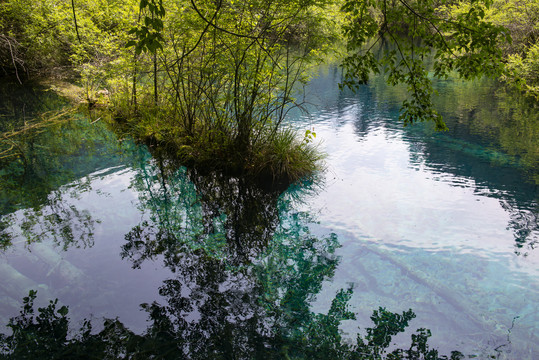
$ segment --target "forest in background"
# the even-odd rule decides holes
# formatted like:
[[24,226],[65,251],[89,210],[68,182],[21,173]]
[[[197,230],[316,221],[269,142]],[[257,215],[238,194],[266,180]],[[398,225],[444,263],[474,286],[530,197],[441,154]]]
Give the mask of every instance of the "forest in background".
[[[161,38],[148,36],[148,50],[152,49],[151,40],[164,45],[177,40],[181,37],[195,41],[205,27],[193,5],[198,6],[198,11],[207,11],[209,2],[169,1],[109,0],[90,1],[86,0],[41,0],[30,2],[19,0],[5,0],[0,3],[0,65],[3,76],[14,76],[23,81],[29,78],[48,76],[70,78],[76,75],[89,93],[101,87],[114,88],[113,78],[130,73],[129,64],[133,62],[133,52],[124,47],[134,37],[128,32],[145,20],[152,4],[162,4],[168,15],[164,16],[162,32],[150,22],[145,25],[152,34],[160,34]],[[538,76],[539,62],[539,1],[503,0],[482,1],[428,1],[424,3],[433,9],[449,8],[452,14],[467,11],[470,4],[486,6],[484,16],[486,21],[505,27],[509,31],[512,41],[505,43],[503,47],[504,56],[510,71],[502,76],[504,80],[535,96],[539,96],[539,80]],[[346,41],[341,28],[347,17],[342,5],[361,4],[379,11],[381,1],[359,1],[327,0],[306,2],[287,2],[290,7],[282,12],[294,11],[294,3],[305,7],[305,12],[288,31],[294,33],[297,43],[308,39],[316,50],[326,49],[337,40]],[[221,12],[230,16],[234,23],[239,12],[233,13],[234,1],[221,2]],[[276,2],[251,1],[240,4],[251,9],[255,6],[272,3],[275,8],[283,8]],[[405,6],[406,2],[392,1],[393,6]],[[140,61],[151,60],[141,56]],[[415,1],[409,1],[410,5],[415,6]]]

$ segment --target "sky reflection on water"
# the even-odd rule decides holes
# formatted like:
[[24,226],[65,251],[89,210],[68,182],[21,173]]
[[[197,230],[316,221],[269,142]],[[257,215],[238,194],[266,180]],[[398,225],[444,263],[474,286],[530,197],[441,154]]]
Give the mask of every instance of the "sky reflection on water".
[[[400,346],[409,343],[409,334],[421,326],[432,330],[431,346],[447,354],[454,349],[484,357],[501,349],[501,358],[533,359],[539,352],[539,254],[533,249],[538,238],[537,211],[537,187],[528,176],[533,158],[525,154],[513,155],[497,146],[490,133],[483,136],[458,114],[445,114],[452,131],[446,134],[433,133],[428,123],[404,128],[397,121],[399,93],[389,93],[377,82],[355,94],[337,89],[338,71],[332,68],[309,85],[307,99],[316,104],[309,116],[292,120],[301,130],[312,126],[327,155],[328,170],[313,182],[291,187],[283,194],[265,194],[235,179],[223,179],[216,175],[204,176],[150,156],[145,148],[121,144],[110,134],[107,147],[97,139],[94,154],[87,159],[74,148],[65,166],[61,154],[40,154],[38,167],[54,174],[75,163],[69,173],[51,180],[35,202],[24,186],[8,194],[21,200],[6,205],[6,209],[20,208],[3,215],[6,225],[0,231],[13,241],[0,257],[0,271],[4,280],[0,287],[2,325],[19,312],[20,300],[33,287],[42,305],[55,296],[70,307],[70,316],[75,323],[89,316],[118,318],[131,330],[140,334],[148,327],[148,313],[139,306],[157,301],[157,308],[187,319],[179,328],[194,336],[203,330],[218,337],[222,334],[220,326],[238,323],[242,336],[267,334],[278,323],[283,332],[298,332],[297,324],[310,324],[328,311],[342,289],[353,289],[349,303],[358,320],[344,320],[341,328],[350,335],[369,327],[372,310],[382,306],[395,313],[412,308],[417,314],[408,332],[394,340]],[[28,238],[42,241],[25,245]],[[94,131],[81,127],[95,139]]]
[[513,346],[522,349],[524,354],[538,354],[537,341],[539,286],[539,255],[534,249],[539,238],[537,188],[518,158],[507,155],[493,141],[489,134],[472,133],[468,124],[456,121],[458,104],[454,105],[455,113],[444,113],[451,132],[436,134],[429,123],[403,128],[397,121],[400,100],[388,97],[380,83],[361,88],[358,93],[340,92],[332,84],[339,80],[339,73],[331,69],[312,82],[313,97],[320,100],[320,105],[312,108],[309,117],[299,117],[296,124],[308,123],[315,131],[323,149],[328,153],[328,168],[323,189],[317,196],[310,198],[304,208],[316,215],[321,232],[336,232],[343,247],[337,253],[342,259],[331,284],[327,284],[317,304],[323,309],[325,295],[347,284],[353,284],[358,288],[351,302],[366,317],[369,309],[382,304],[395,311],[409,307],[423,309],[413,324],[425,324],[433,330],[433,341],[447,352],[453,344],[459,344],[470,353],[481,353],[481,348],[495,347],[507,340],[508,331],[513,335]]

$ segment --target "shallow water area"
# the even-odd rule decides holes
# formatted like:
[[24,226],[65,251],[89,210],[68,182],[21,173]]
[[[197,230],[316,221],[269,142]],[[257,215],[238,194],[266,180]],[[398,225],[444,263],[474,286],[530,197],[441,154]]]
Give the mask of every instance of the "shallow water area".
[[[373,311],[381,307],[397,314],[412,308],[416,315],[405,332],[392,339],[393,347],[407,348],[412,333],[419,328],[430,328],[429,346],[449,355],[453,349],[477,358],[532,359],[539,357],[539,255],[535,247],[539,239],[536,143],[514,137],[524,114],[531,125],[538,127],[537,115],[519,102],[520,110],[510,109],[510,96],[489,82],[464,83],[449,81],[438,83],[440,95],[437,101],[451,131],[436,134],[431,123],[402,127],[397,118],[404,91],[386,87],[379,78],[355,92],[338,90],[339,68],[327,67],[307,85],[305,97],[311,105],[309,114],[291,113],[290,124],[302,130],[313,130],[322,150],[327,153],[327,170],[314,180],[294,185],[282,194],[265,192],[239,179],[212,174],[203,175],[153,155],[145,148],[125,139],[118,139],[104,124],[80,117],[40,133],[24,135],[27,163],[12,161],[2,168],[2,207],[0,229],[3,251],[0,257],[0,321],[6,334],[8,320],[19,313],[23,299],[31,289],[38,290],[36,304],[43,307],[54,297],[67,306],[74,330],[87,317],[97,323],[94,332],[100,331],[103,318],[118,319],[127,329],[143,337],[169,326],[165,332],[174,335],[178,354],[234,354],[240,358],[257,358],[271,350],[277,355],[301,346],[306,329],[316,329],[334,316],[347,341],[353,342],[357,333],[364,335]],[[332,305],[342,298],[357,319],[331,315]]]

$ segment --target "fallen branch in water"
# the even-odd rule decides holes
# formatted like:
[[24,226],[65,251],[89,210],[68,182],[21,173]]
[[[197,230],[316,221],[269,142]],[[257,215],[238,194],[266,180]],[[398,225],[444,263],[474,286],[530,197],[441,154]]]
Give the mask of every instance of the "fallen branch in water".
[[2,138],[7,139],[19,135],[28,131],[47,127],[53,125],[61,123],[67,121],[72,120],[72,117],[65,118],[66,115],[70,115],[76,112],[76,108],[72,108],[59,112],[54,113],[54,115],[46,118],[47,114],[51,114],[51,112],[45,113],[39,116],[42,120],[35,123],[28,124],[26,123],[21,129],[14,131],[6,132],[1,134]]
[[0,161],[11,157],[18,156],[23,158],[23,161],[26,161],[23,150],[19,142],[12,138],[16,137],[30,131],[34,131],[33,135],[42,131],[39,131],[48,127],[72,120],[73,116],[67,116],[73,114],[78,110],[75,108],[71,108],[58,112],[49,112],[39,115],[40,120],[33,123],[25,123],[23,127],[17,130],[10,131],[0,134],[0,148],[4,145],[9,148],[0,151]]

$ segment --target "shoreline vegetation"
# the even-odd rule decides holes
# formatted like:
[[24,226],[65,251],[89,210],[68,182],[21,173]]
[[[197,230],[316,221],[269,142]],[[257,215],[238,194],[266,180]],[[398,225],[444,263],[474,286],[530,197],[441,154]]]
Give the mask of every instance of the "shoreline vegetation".
[[190,134],[184,129],[173,126],[167,125],[165,118],[158,117],[164,125],[149,130],[143,125],[151,122],[160,115],[146,115],[146,118],[131,119],[127,120],[119,118],[114,119],[111,124],[120,137],[129,136],[147,145],[151,152],[158,157],[171,160],[177,164],[197,169],[203,173],[216,171],[230,176],[241,177],[254,181],[264,186],[269,185],[285,189],[291,184],[311,176],[324,169],[324,162],[325,154],[319,150],[318,145],[313,143],[308,134],[302,139],[300,134],[292,128],[280,128],[265,141],[249,147],[248,150],[238,151],[237,146],[225,133],[207,134],[203,131]]
[[[10,0],[0,3],[0,65],[3,75],[22,83],[25,78],[61,79],[69,82],[50,88],[69,98],[82,97],[97,118],[108,118],[115,129],[166,153],[185,165],[259,179],[270,179],[277,184],[290,184],[324,168],[323,154],[315,144],[313,128],[301,133],[286,126],[286,116],[290,109],[304,105],[295,97],[309,78],[309,68],[336,54],[342,61],[345,77],[342,85],[352,88],[368,81],[371,73],[385,73],[388,84],[406,84],[410,97],[402,103],[401,119],[405,125],[431,119],[439,131],[447,128],[431,101],[434,91],[430,77],[444,78],[453,73],[467,80],[490,75],[532,96],[537,96],[537,42],[539,31],[534,21],[539,15],[539,4],[523,5],[516,0],[514,6],[498,0],[466,1],[459,5],[446,1],[399,1],[389,6],[383,1],[327,0],[271,0],[240,2],[229,0],[125,0],[72,1],[42,0],[33,2]],[[347,48],[342,54],[337,44]]]
[[[131,138],[146,145],[153,154],[157,157],[171,161],[179,166],[191,167],[203,173],[219,172],[229,176],[243,177],[264,187],[285,188],[291,184],[308,178],[323,170],[325,154],[319,148],[320,143],[315,143],[316,133],[308,129],[304,134],[289,126],[282,126],[266,136],[260,135],[265,140],[248,147],[247,151],[239,152],[231,138],[224,133],[207,134],[203,129],[189,133],[173,120],[167,119],[166,113],[159,109],[149,108],[145,111],[127,115],[112,105],[107,91],[98,91],[87,100],[82,88],[66,81],[44,79],[38,83],[50,89],[71,103],[72,108],[59,112],[50,114],[52,120],[59,118],[63,121],[69,120],[69,114],[83,113],[89,116],[91,122],[105,121],[120,139]],[[50,121],[44,117],[43,125]],[[156,126],[154,119],[159,119]],[[32,127],[42,125],[32,124]],[[28,130],[24,128],[18,132]]]
[[[38,74],[50,78],[55,69],[62,68],[61,81],[52,80],[51,89],[75,103],[86,104],[94,119],[106,119],[122,136],[128,135],[181,163],[205,171],[218,171],[284,186],[312,175],[323,168],[323,155],[312,140],[317,135],[309,130],[301,135],[283,123],[289,110],[302,104],[293,97],[293,91],[307,80],[305,69],[321,59],[323,44],[331,34],[323,30],[326,21],[321,14],[312,17],[315,3],[273,1],[257,4],[191,2],[192,6],[178,2],[145,0],[112,5],[106,1],[59,5],[56,9],[46,8],[47,0],[33,4],[15,1],[0,5],[0,14],[14,21],[4,29],[27,37],[53,35],[49,40],[68,49],[68,58],[52,53],[51,64],[29,63],[22,69],[23,60],[14,62],[15,77],[20,80],[19,73],[35,68]],[[21,59],[37,48],[23,51],[21,42],[14,42],[15,37],[6,37],[7,46],[20,46],[3,57]],[[33,29],[27,25],[41,26],[38,22],[52,23],[50,29]],[[75,33],[71,27],[76,16],[78,20]]]

